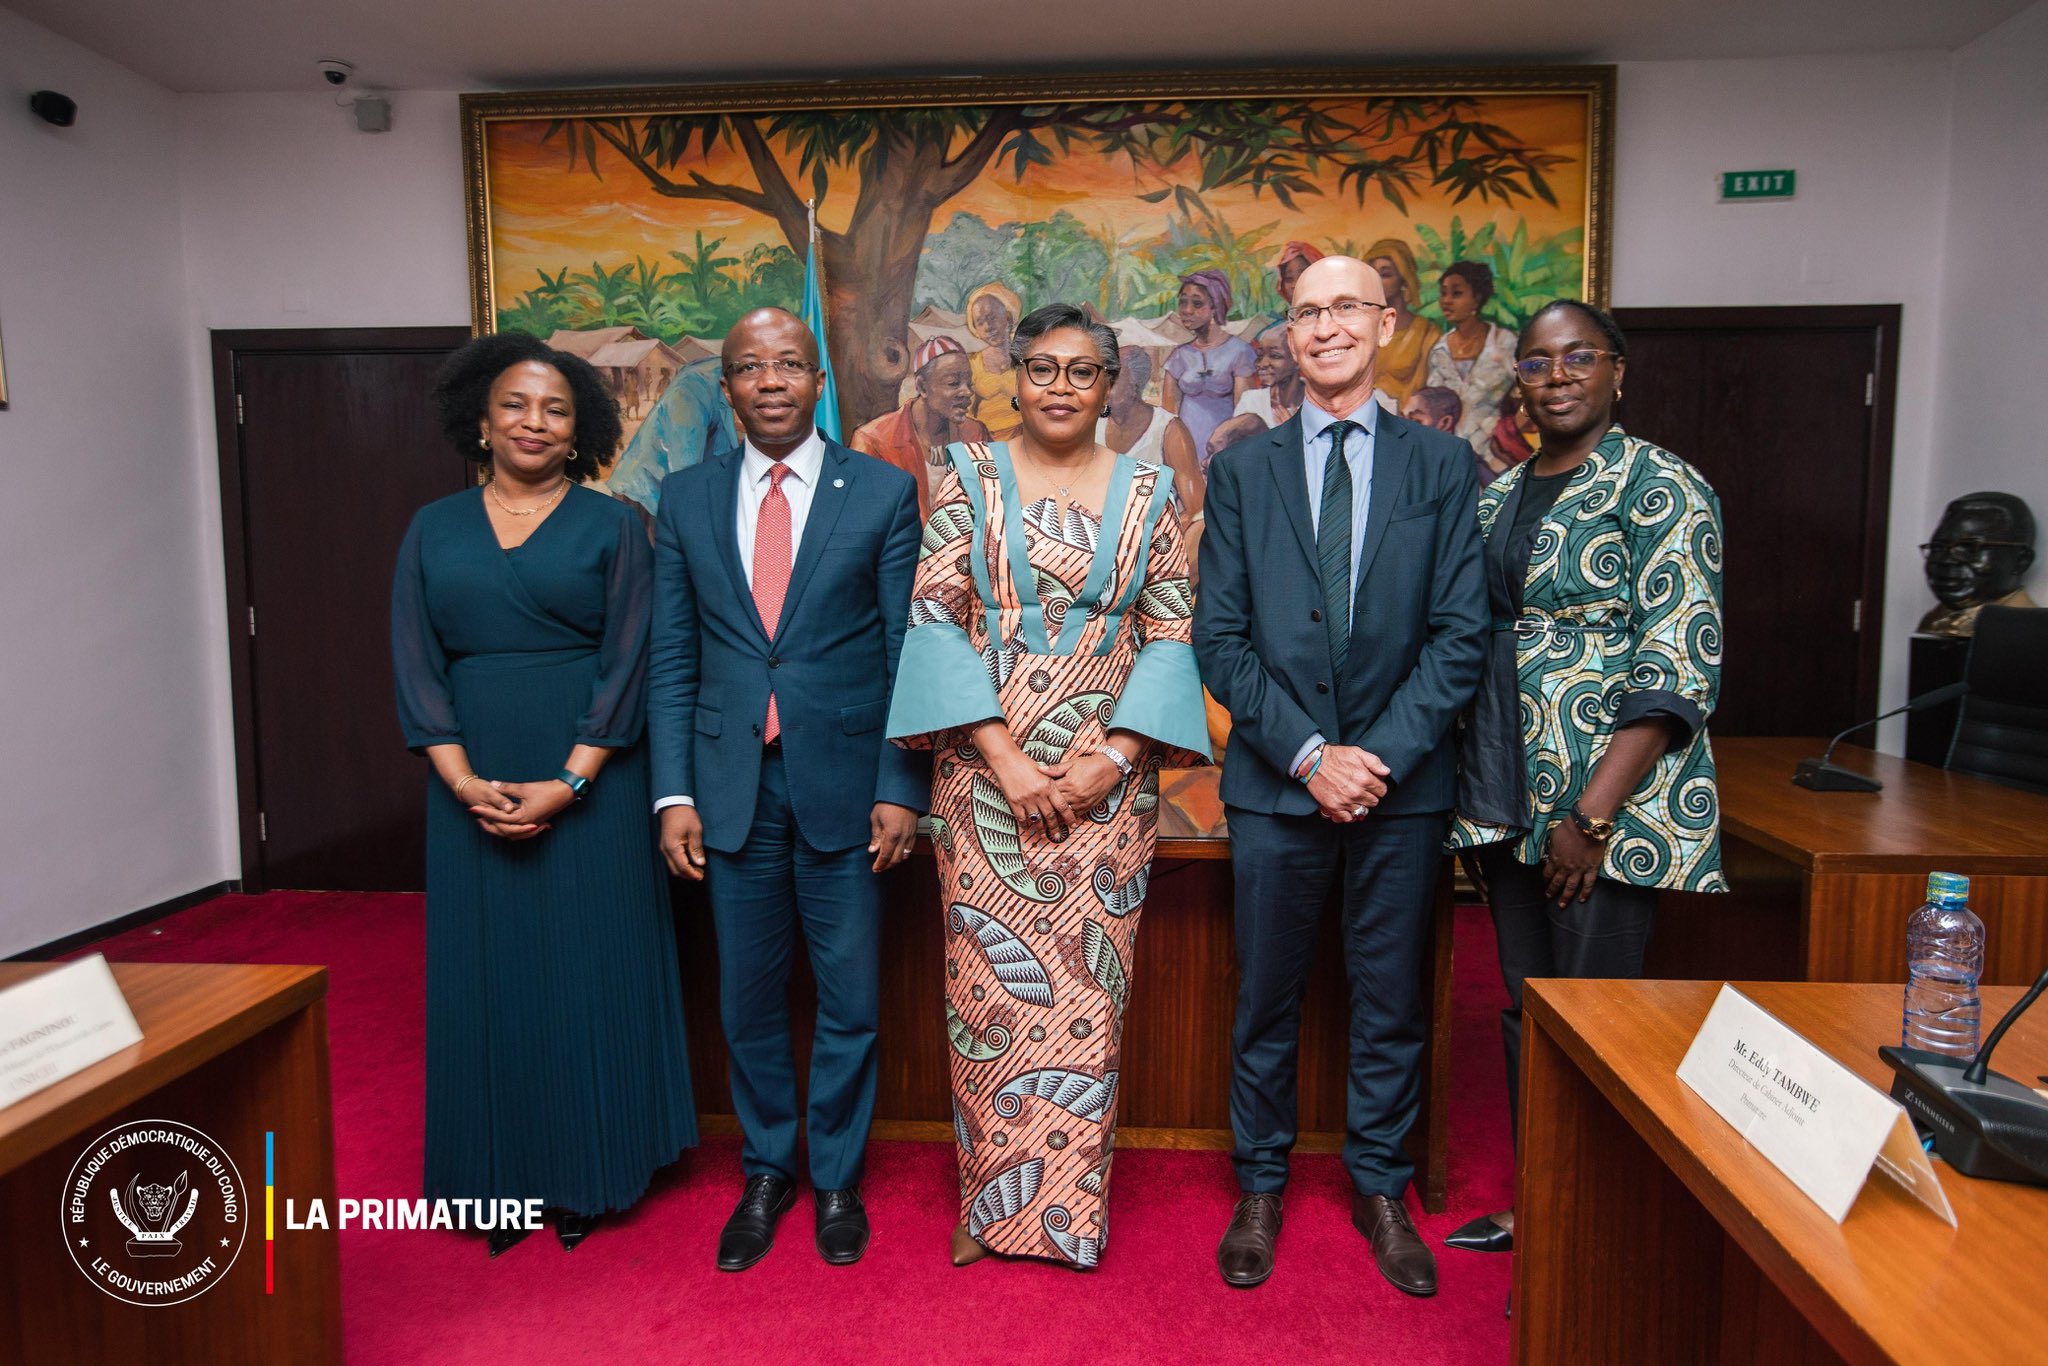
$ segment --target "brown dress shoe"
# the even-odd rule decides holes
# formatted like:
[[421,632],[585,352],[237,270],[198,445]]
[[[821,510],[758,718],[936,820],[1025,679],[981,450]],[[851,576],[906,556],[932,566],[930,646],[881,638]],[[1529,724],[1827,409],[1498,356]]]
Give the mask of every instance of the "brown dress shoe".
[[1275,1193],[1247,1193],[1237,1201],[1230,1223],[1220,1242],[1217,1254],[1217,1264],[1225,1283],[1238,1288],[1254,1288],[1268,1279],[1274,1269],[1276,1239],[1281,1226],[1281,1197]]
[[1362,1195],[1354,1192],[1352,1200],[1352,1223],[1369,1240],[1378,1269],[1385,1278],[1398,1289],[1415,1296],[1431,1296],[1437,1292],[1437,1270],[1434,1256],[1415,1230],[1402,1199],[1378,1195]]

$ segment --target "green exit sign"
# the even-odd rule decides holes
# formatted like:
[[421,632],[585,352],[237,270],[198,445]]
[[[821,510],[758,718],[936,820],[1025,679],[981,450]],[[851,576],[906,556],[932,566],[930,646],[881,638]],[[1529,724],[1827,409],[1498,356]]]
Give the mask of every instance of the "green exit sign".
[[1794,197],[1796,173],[1789,169],[1728,172],[1721,174],[1721,199],[1725,201],[1787,199]]

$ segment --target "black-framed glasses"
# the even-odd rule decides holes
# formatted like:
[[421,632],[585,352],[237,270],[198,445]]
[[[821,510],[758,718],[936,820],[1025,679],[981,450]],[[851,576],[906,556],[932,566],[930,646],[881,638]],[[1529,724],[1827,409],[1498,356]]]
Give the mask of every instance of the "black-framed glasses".
[[1023,373],[1037,387],[1049,387],[1063,374],[1071,386],[1078,390],[1087,390],[1093,387],[1108,368],[1098,361],[1076,358],[1063,363],[1048,357],[1035,356],[1026,359],[1022,364]]
[[1389,304],[1347,299],[1337,301],[1329,305],[1306,304],[1288,309],[1285,315],[1290,325],[1304,327],[1316,325],[1325,313],[1340,325],[1349,325],[1365,321],[1367,309],[1387,309]]
[[1936,540],[1921,544],[1918,548],[1924,560],[1930,563],[1946,561],[1963,564],[1972,564],[1982,561],[1987,550],[1997,547],[2026,548],[2026,542],[1973,538],[1964,538],[1951,541]]
[[784,379],[796,379],[819,369],[817,365],[806,360],[784,356],[768,361],[744,361],[724,367],[724,373],[728,379],[755,380],[771,371]]
[[1558,372],[1567,381],[1583,380],[1591,374],[1601,356],[1613,356],[1614,352],[1581,347],[1555,357],[1532,357],[1515,362],[1515,373],[1523,384],[1540,385]]

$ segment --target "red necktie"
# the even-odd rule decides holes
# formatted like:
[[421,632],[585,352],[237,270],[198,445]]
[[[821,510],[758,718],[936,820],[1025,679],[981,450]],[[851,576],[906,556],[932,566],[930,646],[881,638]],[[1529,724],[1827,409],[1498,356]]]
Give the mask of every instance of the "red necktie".
[[[793,533],[791,507],[780,485],[791,471],[789,465],[780,461],[770,464],[770,488],[760,504],[753,553],[752,590],[759,615],[771,641],[777,629],[791,571]],[[764,745],[779,739],[780,725],[775,699],[771,688],[763,734]]]

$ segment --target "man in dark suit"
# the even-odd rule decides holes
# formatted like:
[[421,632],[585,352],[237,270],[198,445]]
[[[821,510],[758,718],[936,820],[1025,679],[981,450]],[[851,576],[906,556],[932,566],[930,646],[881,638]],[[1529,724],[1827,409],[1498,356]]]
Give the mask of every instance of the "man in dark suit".
[[1300,1008],[1322,910],[1334,893],[1339,900],[1351,1010],[1345,1163],[1354,1184],[1353,1218],[1387,1280],[1411,1294],[1434,1294],[1436,1265],[1402,1203],[1413,1169],[1402,1147],[1417,1112],[1425,1016],[1419,988],[1427,921],[1455,790],[1454,722],[1478,683],[1488,614],[1471,447],[1383,410],[1373,399],[1376,354],[1394,327],[1377,271],[1354,258],[1325,257],[1301,273],[1289,310],[1288,340],[1305,382],[1304,408],[1293,420],[1221,450],[1209,465],[1194,642],[1205,684],[1234,720],[1220,785],[1232,844],[1240,988],[1234,1025],[1231,1109],[1241,1197],[1217,1253],[1227,1283],[1255,1287],[1271,1274],[1296,1120]]
[[765,308],[745,316],[724,342],[722,385],[747,436],[743,446],[664,479],[656,528],[655,608],[649,682],[649,730],[663,854],[677,876],[707,881],[719,948],[721,1017],[730,1050],[732,1095],[743,1133],[744,1192],[718,1243],[718,1267],[742,1271],[764,1257],[795,1194],[798,1104],[786,994],[799,924],[819,991],[806,1120],[818,1250],[833,1265],[859,1260],[869,1235],[857,1187],[874,1102],[879,984],[879,872],[907,857],[929,790],[929,760],[887,743],[882,729],[903,634],[920,539],[916,484],[901,470],[822,438],[812,421],[821,388],[816,339],[795,315]]

